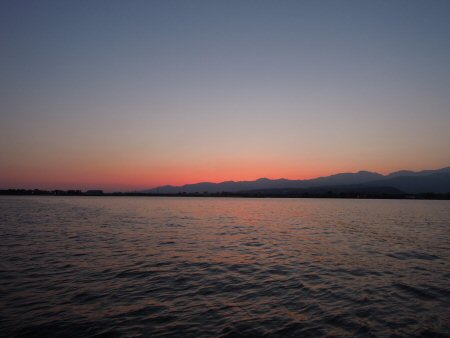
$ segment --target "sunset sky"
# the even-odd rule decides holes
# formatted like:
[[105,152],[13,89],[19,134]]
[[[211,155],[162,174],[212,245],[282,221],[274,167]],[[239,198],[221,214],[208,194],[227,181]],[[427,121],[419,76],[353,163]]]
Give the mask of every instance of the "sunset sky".
[[367,170],[385,173],[402,169],[422,170],[450,166],[450,1],[174,1],[18,1],[0,2],[0,188],[23,188],[133,190],[167,184],[183,184],[201,181],[252,180],[260,177],[302,179],[342,172]]

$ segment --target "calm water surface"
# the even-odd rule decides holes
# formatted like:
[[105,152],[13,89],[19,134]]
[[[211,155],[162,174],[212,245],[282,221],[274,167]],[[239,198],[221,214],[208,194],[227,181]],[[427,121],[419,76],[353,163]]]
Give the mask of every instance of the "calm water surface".
[[2,336],[58,337],[117,336],[233,337],[237,336],[340,337],[450,337],[450,201],[293,199],[67,197],[0,197],[0,330]]

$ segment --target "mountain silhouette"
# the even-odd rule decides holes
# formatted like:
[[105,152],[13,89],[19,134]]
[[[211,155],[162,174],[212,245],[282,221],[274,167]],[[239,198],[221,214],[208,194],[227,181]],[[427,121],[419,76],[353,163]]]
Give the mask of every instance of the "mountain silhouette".
[[446,193],[450,192],[450,167],[434,170],[426,170],[417,172],[406,170],[399,171],[384,175],[375,172],[361,171],[354,173],[341,173],[333,175],[306,180],[273,179],[261,178],[254,181],[227,181],[219,183],[203,182],[178,186],[174,186],[168,185],[142,191],[146,193],[159,193],[168,194],[191,193],[215,193],[226,192],[230,193],[268,190],[269,189],[309,189],[321,187],[332,187],[336,190],[339,186],[346,191],[350,188],[357,190],[365,189],[379,187],[388,188],[392,188],[391,192],[420,193]]
[[256,196],[305,196],[309,195],[314,196],[325,196],[330,195],[337,196],[341,195],[343,197],[348,194],[378,196],[387,196],[385,195],[393,196],[397,195],[398,196],[406,194],[403,191],[393,187],[385,186],[370,186],[362,184],[354,184],[352,185],[324,186],[305,188],[292,188],[270,189],[264,189],[245,191],[238,192],[243,195]]
[[446,193],[450,192],[450,172],[446,173],[423,174],[419,175],[396,176],[382,180],[369,182],[366,183],[367,186],[387,186],[395,188],[407,193],[415,194],[428,193]]

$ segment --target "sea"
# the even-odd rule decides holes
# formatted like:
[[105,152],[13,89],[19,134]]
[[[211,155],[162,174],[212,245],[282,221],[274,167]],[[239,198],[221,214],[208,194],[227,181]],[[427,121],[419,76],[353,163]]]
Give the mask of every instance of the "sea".
[[450,201],[412,200],[226,198],[180,197],[116,197],[0,196],[0,336],[5,337],[450,337]]

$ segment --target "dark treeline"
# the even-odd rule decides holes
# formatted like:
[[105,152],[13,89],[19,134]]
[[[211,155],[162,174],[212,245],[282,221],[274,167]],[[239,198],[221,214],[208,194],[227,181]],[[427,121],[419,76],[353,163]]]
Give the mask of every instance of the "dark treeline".
[[102,190],[89,190],[84,192],[80,190],[52,190],[30,189],[7,189],[5,190],[0,190],[0,195],[42,195],[75,196],[80,196],[87,195],[91,196],[96,195],[102,195],[104,194]]
[[195,193],[189,193],[183,192],[175,194],[150,193],[134,192],[115,192],[107,193],[100,190],[90,190],[86,191],[78,190],[51,190],[29,189],[7,189],[5,190],[0,190],[0,195],[24,195],[47,196],[130,196],[153,197],[161,196],[168,197],[233,197],[256,198],[336,198],[389,199],[423,199],[446,200],[450,200],[450,193],[443,193],[445,194],[435,193],[409,194],[403,193],[392,194],[384,193],[362,193],[349,191],[347,192],[338,191],[314,192],[289,192],[285,193],[265,192],[239,192],[233,193],[229,192],[207,193],[209,192]]

